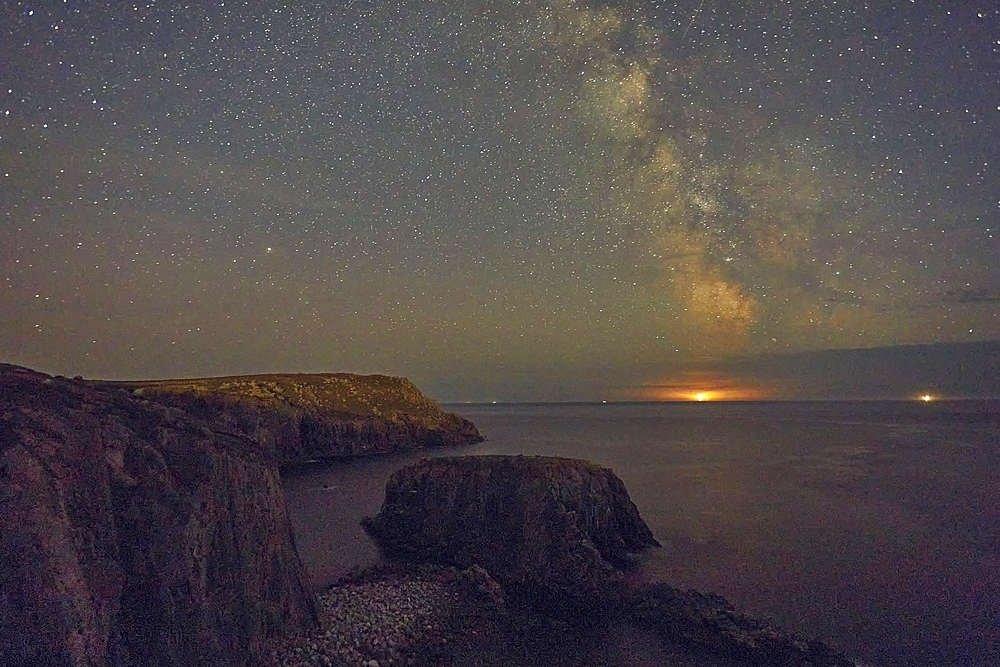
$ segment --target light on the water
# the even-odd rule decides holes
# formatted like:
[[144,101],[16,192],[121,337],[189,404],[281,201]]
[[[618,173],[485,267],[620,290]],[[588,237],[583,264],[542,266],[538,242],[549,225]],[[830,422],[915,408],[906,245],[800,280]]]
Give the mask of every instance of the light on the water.
[[928,394],[924,394],[921,398],[924,402],[928,402],[932,400],[932,396]]

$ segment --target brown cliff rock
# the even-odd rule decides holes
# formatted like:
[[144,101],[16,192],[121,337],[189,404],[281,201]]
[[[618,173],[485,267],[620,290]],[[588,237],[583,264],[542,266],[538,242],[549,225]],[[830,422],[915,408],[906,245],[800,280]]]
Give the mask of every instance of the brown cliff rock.
[[215,428],[245,435],[261,445],[267,454],[281,465],[302,463],[312,460],[475,443],[484,440],[473,423],[452,413],[445,412],[407,379],[389,376],[337,373],[333,374],[280,374],[134,382],[99,383],[105,386],[125,388],[147,399],[182,409],[212,424]]
[[224,432],[189,414],[136,397],[130,391],[45,375],[14,366],[0,365],[0,600],[0,656],[5,666],[266,665],[265,642],[271,637],[316,625],[316,604],[297,552],[277,471],[261,446],[241,435]]
[[635,553],[649,546],[658,546],[620,480],[610,470],[585,461],[547,457],[471,456],[424,460],[394,473],[386,485],[386,499],[377,517],[364,520],[364,526],[386,555],[397,559],[466,567],[478,564],[515,596],[530,598],[533,604],[569,609],[601,602],[621,582],[621,570]]

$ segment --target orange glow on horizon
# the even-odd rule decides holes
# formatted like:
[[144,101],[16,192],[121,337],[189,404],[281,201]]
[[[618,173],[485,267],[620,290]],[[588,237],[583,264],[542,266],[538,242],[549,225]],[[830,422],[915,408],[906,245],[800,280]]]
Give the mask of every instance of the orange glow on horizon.
[[774,395],[774,390],[729,374],[711,370],[688,370],[680,371],[645,385],[631,388],[628,392],[633,399],[652,401],[692,401],[696,402],[723,401],[766,400]]
[[761,400],[769,398],[772,393],[758,387],[732,387],[698,390],[693,390],[689,388],[672,386],[652,385],[633,389],[631,393],[636,399],[654,401],[687,401],[698,402],[721,401]]

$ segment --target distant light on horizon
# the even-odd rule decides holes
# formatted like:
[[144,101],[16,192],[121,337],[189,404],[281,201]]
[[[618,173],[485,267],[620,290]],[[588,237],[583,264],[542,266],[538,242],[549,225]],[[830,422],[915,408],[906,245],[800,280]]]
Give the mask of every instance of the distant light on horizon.
[[690,401],[695,402],[718,401],[744,401],[765,400],[773,396],[773,392],[761,386],[754,386],[736,379],[718,374],[707,376],[703,374],[681,374],[681,377],[668,377],[654,384],[631,388],[627,393],[631,398],[649,401]]
[[921,398],[921,400],[925,402],[929,402],[932,400],[932,396],[928,394],[924,394]]

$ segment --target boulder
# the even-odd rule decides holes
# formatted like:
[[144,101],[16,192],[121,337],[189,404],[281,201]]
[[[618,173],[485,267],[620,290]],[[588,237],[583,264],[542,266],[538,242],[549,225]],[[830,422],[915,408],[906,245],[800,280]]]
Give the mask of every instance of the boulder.
[[316,603],[297,551],[277,469],[260,444],[240,434],[226,432],[187,413],[137,397],[133,391],[43,375],[20,367],[0,365],[0,604],[0,662],[10,666],[266,665],[268,639],[317,625]]
[[619,590],[623,571],[635,553],[658,544],[630,499],[624,485],[611,470],[586,461],[548,457],[502,456],[471,456],[427,459],[395,472],[388,481],[384,503],[377,517],[364,519],[363,525],[388,558],[460,567],[481,566],[509,592],[538,606],[570,611],[600,605]]

